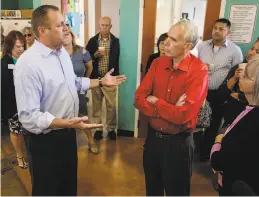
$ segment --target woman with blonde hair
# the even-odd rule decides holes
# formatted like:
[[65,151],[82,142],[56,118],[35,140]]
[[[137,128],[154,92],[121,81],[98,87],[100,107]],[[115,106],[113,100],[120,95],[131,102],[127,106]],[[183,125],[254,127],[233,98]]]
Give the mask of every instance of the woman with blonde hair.
[[33,44],[35,40],[34,34],[33,33],[31,27],[25,27],[23,30],[23,34],[26,40],[26,49],[30,48]]
[[[91,56],[90,55],[88,51],[87,51],[82,47],[76,44],[76,38],[71,29],[69,33],[69,34],[65,37],[63,46],[68,52],[70,54],[74,69],[75,74],[79,77],[87,77],[89,78],[91,74],[93,69]],[[87,104],[87,99],[86,94],[82,94],[78,93],[79,101],[79,116],[86,116],[88,115]],[[88,150],[93,153],[97,154],[99,151],[98,147],[93,138],[91,130],[85,130],[86,135],[87,133],[88,141],[88,145],[89,149]]]
[[221,173],[222,177],[221,189],[219,191],[219,195],[226,196],[231,195],[231,196],[240,194],[234,190],[237,188],[232,188],[235,182],[241,181],[250,187],[253,192],[259,195],[259,191],[258,182],[259,172],[258,168],[259,164],[259,145],[258,141],[259,137],[259,55],[255,55],[252,59],[246,66],[244,76],[239,81],[239,86],[241,91],[244,92],[246,98],[249,104],[244,111],[239,114],[239,115],[223,134],[218,135],[215,140],[215,143],[212,148],[211,153],[211,164],[213,169]]

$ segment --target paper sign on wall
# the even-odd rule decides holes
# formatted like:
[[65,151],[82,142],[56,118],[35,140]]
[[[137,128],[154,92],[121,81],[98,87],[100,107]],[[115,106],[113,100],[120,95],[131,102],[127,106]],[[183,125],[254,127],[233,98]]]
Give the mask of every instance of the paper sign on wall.
[[258,6],[256,5],[252,5],[248,4],[244,5],[237,4],[239,5],[232,5],[230,6],[229,19],[230,20],[232,24],[230,40],[231,40],[236,43],[238,43],[247,44],[252,42],[255,25],[257,14]]
[[22,16],[21,15],[21,11],[19,10],[1,10],[1,18],[21,18]]

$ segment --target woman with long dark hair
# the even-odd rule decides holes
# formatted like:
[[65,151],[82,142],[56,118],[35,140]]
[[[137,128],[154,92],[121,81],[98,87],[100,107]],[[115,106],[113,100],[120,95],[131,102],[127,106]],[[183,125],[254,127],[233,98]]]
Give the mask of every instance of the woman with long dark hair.
[[165,55],[164,48],[164,42],[167,38],[167,36],[168,38],[167,33],[163,33],[165,34],[161,34],[159,38],[158,37],[157,46],[158,52],[151,55],[150,55],[146,66],[146,70],[145,74],[147,73],[154,59],[159,58],[157,57],[163,56]]
[[1,62],[1,93],[2,97],[1,101],[1,105],[2,125],[8,125],[10,130],[10,138],[14,148],[16,152],[16,156],[18,163],[19,167],[24,169],[28,167],[28,165],[24,158],[23,150],[22,149],[24,141],[23,136],[26,133],[18,119],[16,101],[15,94],[15,90],[13,78],[13,70],[15,66],[17,60],[21,55],[24,51],[25,39],[22,33],[18,31],[11,31],[5,38],[4,44],[3,55]]

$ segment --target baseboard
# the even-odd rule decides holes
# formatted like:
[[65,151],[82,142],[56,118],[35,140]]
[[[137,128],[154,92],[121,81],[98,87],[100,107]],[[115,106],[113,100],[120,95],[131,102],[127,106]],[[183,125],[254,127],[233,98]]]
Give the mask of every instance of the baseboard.
[[118,131],[117,135],[119,136],[130,137],[134,137],[134,131],[126,130],[118,129],[117,133]]

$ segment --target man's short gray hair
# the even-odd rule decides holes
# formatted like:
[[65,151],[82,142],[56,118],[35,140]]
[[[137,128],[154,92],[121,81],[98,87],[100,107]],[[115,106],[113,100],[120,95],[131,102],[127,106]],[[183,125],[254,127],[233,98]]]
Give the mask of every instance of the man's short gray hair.
[[184,19],[183,19],[179,21],[174,25],[178,25],[183,29],[184,33],[184,37],[185,41],[190,43],[192,44],[192,48],[190,49],[193,49],[196,45],[198,41],[198,30],[197,26],[188,20]]

